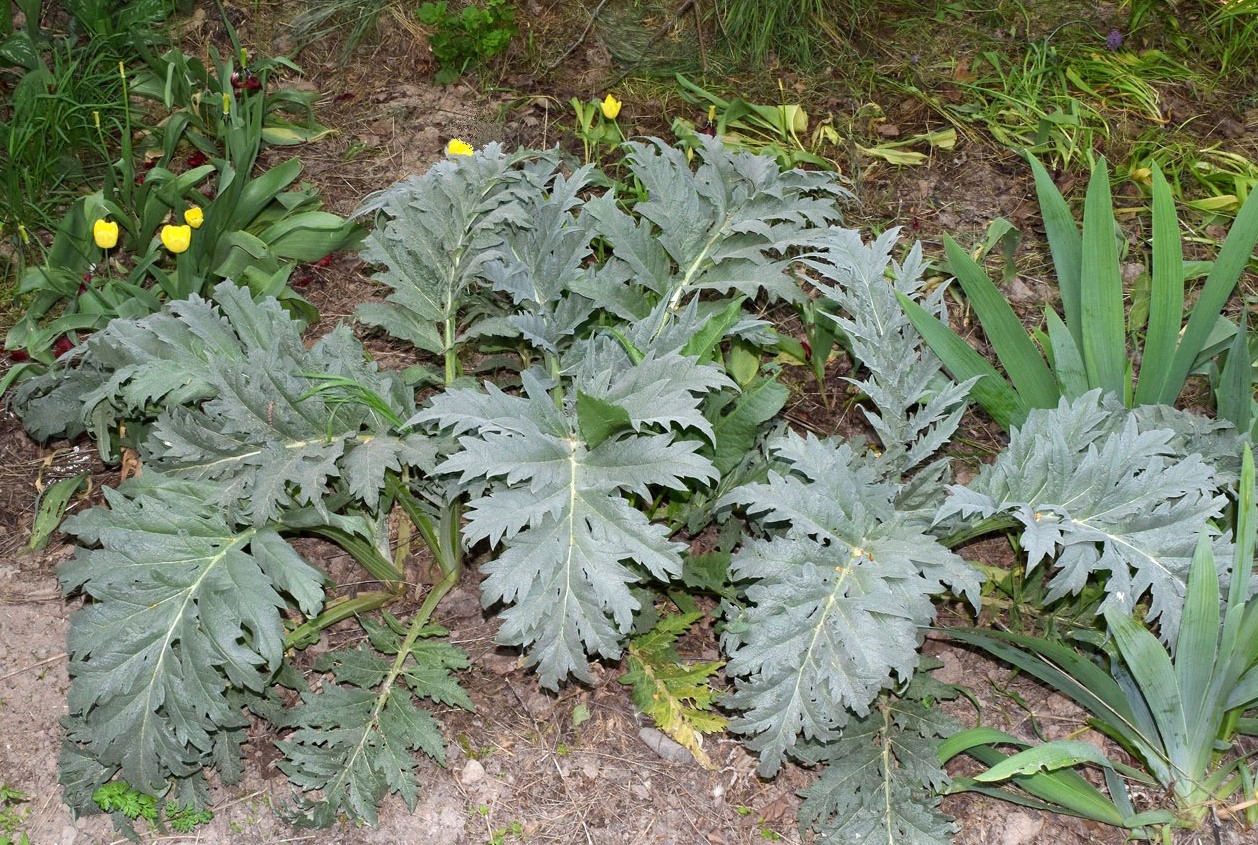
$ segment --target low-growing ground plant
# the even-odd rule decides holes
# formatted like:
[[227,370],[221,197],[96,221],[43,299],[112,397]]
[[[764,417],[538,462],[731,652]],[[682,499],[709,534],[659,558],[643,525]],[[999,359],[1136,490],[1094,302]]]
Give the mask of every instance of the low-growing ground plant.
[[0,845],[30,845],[29,835],[19,829],[25,825],[30,811],[24,806],[28,800],[26,794],[0,782]]
[[445,84],[453,82],[473,68],[504,52],[518,30],[515,23],[516,6],[507,0],[473,0],[457,9],[450,8],[448,0],[430,0],[420,5],[417,14],[419,21],[432,29],[428,40],[433,53],[440,65],[434,81]]
[[[376,224],[361,250],[388,296],[358,308],[355,319],[414,346],[421,360],[403,373],[380,372],[344,325],[307,348],[299,321],[229,282],[138,319],[116,319],[48,373],[21,383],[14,398],[29,432],[42,439],[90,431],[108,455],[120,441],[137,450],[146,470],[64,525],[81,547],[60,573],[64,588],[90,599],[70,625],[70,697],[60,779],[75,811],[94,812],[93,794],[111,782],[197,810],[209,804],[205,772],[238,779],[248,713],[273,725],[295,800],[284,812],[295,824],[326,826],[345,816],[373,823],[387,793],[417,804],[416,751],[443,762],[446,745],[434,710],[475,705],[457,681],[468,661],[439,623],[442,599],[471,564],[481,571],[482,604],[499,617],[498,643],[519,648],[545,688],[590,679],[590,661],[631,657],[626,683],[653,696],[658,723],[702,758],[704,733],[717,728],[706,682],[717,666],[680,666],[669,646],[703,601],[718,615],[729,726],[758,757],[765,778],[792,761],[816,770],[799,821],[821,841],[941,845],[955,828],[938,803],[950,783],[938,747],[957,727],[937,704],[955,693],[932,679],[918,648],[942,598],[979,605],[981,574],[956,551],[972,538],[1009,533],[1027,550],[1026,567],[1051,569],[1050,600],[1099,583],[1106,614],[1146,611],[1168,643],[1200,624],[1184,600],[1198,537],[1228,560],[1234,541],[1216,527],[1238,473],[1236,433],[1164,406],[1134,411],[1097,389],[1025,415],[996,461],[965,485],[953,484],[947,452],[977,379],[952,382],[900,304],[946,320],[944,288],[929,288],[921,246],[898,250],[895,230],[868,241],[840,224],[846,193],[829,174],[780,170],[774,159],[729,150],[710,138],[688,155],[660,141],[627,143],[624,166],[636,193],[628,204],[589,166],[571,169],[554,152],[485,150],[448,159],[368,200],[361,211]],[[815,296],[843,342],[869,439],[797,435],[779,422],[787,396],[771,360],[780,345],[757,309]],[[298,536],[324,537],[348,551],[380,587],[345,595],[291,545]],[[403,599],[408,549],[389,528],[395,511],[411,523],[440,571],[414,611]],[[306,676],[293,659],[330,625],[356,618],[367,641],[320,654]],[[715,550],[695,555],[688,541],[708,529],[721,538]],[[684,613],[656,618],[668,599]]]

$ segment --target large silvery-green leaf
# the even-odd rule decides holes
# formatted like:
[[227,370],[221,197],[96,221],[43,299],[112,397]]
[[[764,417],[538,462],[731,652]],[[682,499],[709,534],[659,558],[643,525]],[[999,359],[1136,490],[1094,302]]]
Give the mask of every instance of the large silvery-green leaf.
[[211,762],[221,735],[247,724],[228,696],[231,687],[262,695],[283,660],[284,628],[280,612],[293,603],[306,615],[318,614],[323,602],[323,577],[269,527],[238,529],[209,501],[215,497],[214,484],[171,479],[151,470],[117,489],[104,491],[110,508],[95,508],[68,521],[65,530],[96,549],[83,548],[59,573],[66,592],[80,590],[93,600],[74,616],[68,640],[71,682],[66,738],[139,790],[162,795],[170,777],[187,778]]
[[287,506],[323,506],[326,497],[341,487],[370,510],[376,508],[386,472],[409,466],[432,467],[436,452],[423,435],[401,432],[398,423],[415,413],[414,395],[401,379],[366,360],[362,347],[346,326],[339,326],[308,349],[302,339],[302,324],[290,318],[273,299],[255,304],[247,290],[225,282],[215,288],[215,303],[196,298],[168,303],[161,311],[139,321],[116,320],[88,341],[76,374],[86,377],[72,396],[65,380],[57,392],[68,404],[63,417],[85,423],[100,420],[93,433],[104,437],[119,419],[139,423],[153,421],[151,432],[138,444],[145,464],[184,478],[214,481],[215,502],[261,525],[277,517]]
[[209,375],[214,368],[242,367],[249,354],[266,350],[282,356],[296,356],[305,352],[301,337],[304,327],[271,299],[255,304],[248,290],[225,281],[215,288],[213,304],[196,295],[166,304],[161,311],[138,320],[117,319],[86,340],[74,367],[58,369],[22,383],[13,397],[27,428],[35,437],[71,436],[86,429],[104,445],[117,418],[130,418],[155,402],[174,405],[198,401],[215,394]]
[[[803,262],[821,277],[820,290],[841,309],[833,316],[861,367],[860,378],[848,378],[875,406],[861,408],[880,441],[885,461],[899,474],[915,470],[939,450],[954,433],[964,410],[964,398],[971,383],[955,384],[943,376],[940,359],[925,346],[896,298],[896,293],[915,298],[920,297],[927,267],[919,244],[914,246],[900,264],[890,258],[899,233],[892,229],[866,245],[856,231],[835,228],[827,231],[817,257]],[[923,306],[937,316],[944,315],[943,287],[924,299]]]
[[828,175],[797,170],[782,172],[772,158],[727,150],[718,139],[709,139],[698,152],[702,162],[693,171],[683,152],[656,139],[651,144],[627,143],[629,169],[647,191],[647,200],[636,203],[633,216],[621,210],[611,192],[585,204],[585,213],[594,219],[593,228],[614,250],[585,293],[624,318],[645,318],[651,303],[633,297],[630,290],[643,285],[674,309],[700,290],[739,291],[753,297],[763,290],[775,297],[791,300],[800,299],[799,286],[788,276],[789,254],[809,245],[819,230],[841,220],[839,201],[851,196]]
[[636,364],[632,364],[622,346],[611,338],[601,336],[591,341],[576,345],[564,359],[578,389],[623,409],[634,431],[642,431],[652,426],[697,430],[711,440],[714,431],[696,398],[719,388],[733,388],[733,383],[716,367],[697,365],[694,360],[675,352],[661,354],[649,353]]
[[808,755],[808,763],[824,762],[826,767],[818,781],[801,793],[804,799],[799,815],[800,830],[814,829],[820,842],[841,845],[948,845],[956,827],[939,808],[938,792],[948,785],[949,778],[939,763],[936,750],[940,739],[956,731],[956,724],[943,713],[937,702],[923,702],[925,690],[918,689],[917,677],[904,696],[886,696],[867,715],[851,720],[839,740],[818,749],[817,755]]
[[[273,350],[250,350],[242,361],[215,363],[207,368],[206,380],[213,388],[214,397],[191,408],[172,408],[159,417],[141,451],[147,463],[182,477],[220,481],[218,504],[246,503],[241,514],[260,524],[276,518],[286,506],[321,505],[336,480],[343,480],[351,493],[368,508],[376,508],[386,472],[408,466],[432,466],[436,452],[423,435],[396,433],[396,423],[414,411],[413,397],[394,375],[385,373],[364,362],[361,347],[343,325],[319,341],[311,350],[289,355]],[[381,399],[379,410],[334,390],[314,392],[322,383],[312,373],[344,378]]]
[[377,327],[432,354],[443,354],[456,342],[447,330],[449,322],[468,304],[487,263],[495,258],[507,228],[531,226],[528,210],[554,173],[555,161],[552,155],[526,151],[507,154],[495,143],[473,156],[452,157],[433,166],[426,174],[399,183],[370,198],[359,213],[381,214],[385,221],[368,236],[360,252],[364,259],[383,268],[373,278],[392,289],[384,303],[363,303],[355,312],[357,320]]
[[[690,388],[664,395],[675,404],[661,408],[660,397],[629,364],[604,378],[575,379],[571,398],[557,406],[544,384],[529,371],[524,374],[524,396],[510,396],[488,383],[485,392],[449,390],[416,416],[454,429],[461,449],[439,466],[439,472],[456,473],[463,484],[489,485],[467,508],[467,541],[486,540],[505,549],[484,567],[483,602],[506,604],[499,642],[530,647],[528,662],[537,666],[542,684],[553,688],[569,674],[588,680],[587,655],[617,656],[640,604],[629,589],[646,574],[663,581],[680,575],[683,545],[669,540],[666,527],[652,523],[624,497],[627,492],[651,502],[653,488],[685,489],[686,480],[713,481],[717,475],[709,460],[697,454],[698,442],[678,440],[673,432],[658,430],[674,421],[703,420],[699,410],[703,392],[728,384],[721,372],[673,354],[667,361],[674,382],[687,382]],[[620,408],[626,427],[619,432],[600,428],[601,441],[592,446],[582,432],[576,397],[583,393],[595,396],[603,409]],[[641,366],[649,370],[658,362],[648,357]]]
[[443,640],[448,631],[428,625],[413,636],[402,637],[403,625],[386,613],[386,625],[359,617],[373,647],[320,654],[314,670],[333,674],[336,682],[325,683],[320,691],[303,693],[301,704],[283,716],[282,725],[294,729],[285,740],[276,743],[286,756],[277,765],[302,792],[322,791],[318,801],[303,797],[292,820],[301,826],[328,827],[342,812],[375,825],[378,807],[387,793],[398,793],[413,811],[419,795],[414,752],[421,751],[439,763],[445,764],[444,740],[433,714],[415,703],[416,697],[472,710],[471,701],[450,672],[468,667],[466,654]]
[[554,354],[589,317],[594,309],[593,301],[582,295],[569,292],[590,276],[591,233],[586,222],[572,211],[581,205],[580,193],[588,189],[593,166],[587,165],[568,178],[557,174],[548,193],[535,195],[526,210],[530,225],[507,227],[503,242],[483,268],[483,274],[496,290],[509,294],[517,309],[504,320],[537,349]]
[[729,659],[726,669],[737,687],[727,703],[742,713],[730,728],[750,736],[747,744],[761,756],[761,775],[772,776],[802,736],[821,743],[836,739],[852,714],[864,716],[880,690],[910,678],[919,660],[920,627],[933,619],[932,597],[949,589],[977,603],[979,578],[974,569],[898,513],[893,503],[899,485],[882,479],[872,464],[849,448],[791,434],[770,445],[773,455],[789,467],[785,473],[771,472],[767,482],[738,488],[722,501],[745,506],[747,514],[771,536],[745,545],[731,560],[730,577],[748,582],[746,608],[729,608],[730,620],[722,642]]
[[[1022,427],[1012,431],[1009,446],[966,487],[955,486],[939,517],[1009,515],[1021,524],[1029,569],[1048,558],[1055,566],[1048,601],[1081,590],[1090,577],[1104,576],[1108,595],[1101,609],[1114,607],[1129,613],[1142,596],[1150,596],[1150,618],[1158,620],[1162,637],[1172,642],[1179,625],[1189,568],[1198,535],[1203,531],[1218,534],[1211,526],[1227,502],[1219,493],[1220,479],[1198,454],[1179,454],[1175,445],[1191,442],[1170,429],[1154,427],[1093,391],[1073,400],[1063,400],[1055,410],[1033,410]],[[1224,561],[1232,556],[1227,540],[1217,539],[1216,557]]]

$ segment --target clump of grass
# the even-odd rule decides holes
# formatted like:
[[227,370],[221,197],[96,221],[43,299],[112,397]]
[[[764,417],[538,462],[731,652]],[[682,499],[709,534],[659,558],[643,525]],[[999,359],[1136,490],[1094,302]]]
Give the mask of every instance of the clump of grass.
[[293,31],[299,43],[305,45],[321,39],[337,31],[343,31],[345,35],[343,54],[348,56],[376,26],[381,16],[399,4],[399,0],[308,0],[304,9],[292,22]]
[[137,44],[161,40],[159,22],[164,19],[164,4],[158,0],[140,0],[130,3],[103,1],[94,3],[60,3],[65,9],[49,11],[50,22],[39,19],[40,4],[26,4],[24,16],[15,21],[11,13],[0,24],[12,30],[6,41],[9,49],[0,65],[0,236],[8,243],[10,257],[27,253],[39,231],[53,229],[60,208],[103,171],[118,150],[104,147],[104,138],[116,136],[124,122],[122,62],[135,56]]
[[837,25],[839,21],[847,22],[849,31],[859,28],[872,14],[876,6],[867,0],[723,0],[717,4],[717,24],[735,55],[753,66],[761,66],[767,63],[771,55],[782,64],[802,68],[812,68],[832,55],[836,44],[844,41],[844,34]]

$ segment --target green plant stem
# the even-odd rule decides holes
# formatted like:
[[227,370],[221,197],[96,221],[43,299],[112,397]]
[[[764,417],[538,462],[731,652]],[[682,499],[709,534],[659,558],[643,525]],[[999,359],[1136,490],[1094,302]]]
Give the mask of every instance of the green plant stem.
[[386,481],[386,486],[389,493],[402,508],[412,523],[421,534],[443,573],[447,575],[451,572],[462,573],[462,551],[461,536],[462,504],[457,500],[451,503],[443,510],[440,520],[435,524],[431,516],[423,511],[417,499],[407,490],[403,481],[396,476],[390,475]]
[[444,331],[444,361],[445,369],[444,376],[446,386],[450,385],[458,376],[458,358],[455,333],[456,329],[454,317],[450,317],[445,320]]
[[338,602],[317,616],[294,629],[285,637],[285,649],[302,648],[316,641],[321,631],[337,623],[384,606],[398,599],[398,594],[391,592],[367,592]]
[[387,558],[380,554],[373,544],[362,538],[329,526],[316,526],[306,528],[310,533],[320,536],[335,543],[349,553],[367,570],[370,575],[395,592],[400,592],[404,574]]
[[657,338],[667,325],[668,316],[679,308],[682,297],[718,242],[727,234],[729,226],[733,219],[732,214],[727,212],[724,217],[721,225],[716,227],[700,253],[687,269],[684,278],[670,297],[668,308],[663,317],[653,336]]
[[406,637],[400,647],[387,675],[382,682],[380,689],[386,692],[378,697],[369,723],[378,724],[381,714],[389,699],[395,683],[401,673],[415,644],[437,606],[447,593],[456,586],[461,575],[461,569],[455,568],[445,574],[443,578],[433,585],[420,608],[412,618]]
[[185,299],[195,290],[199,291],[199,286],[193,287],[198,281],[195,274],[192,261],[185,253],[176,257],[176,283],[175,292],[169,295],[171,299]]
[[1019,524],[1013,517],[1003,514],[997,514],[973,525],[969,525],[939,539],[940,544],[950,549],[954,549],[970,541],[994,532],[1016,528]]

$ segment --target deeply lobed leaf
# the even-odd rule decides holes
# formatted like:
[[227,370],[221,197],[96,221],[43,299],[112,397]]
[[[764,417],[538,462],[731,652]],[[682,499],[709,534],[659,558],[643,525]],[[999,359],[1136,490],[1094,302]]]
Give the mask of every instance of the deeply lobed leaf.
[[132,786],[152,794],[163,794],[169,777],[188,778],[218,754],[218,736],[247,724],[227,696],[232,687],[261,695],[282,663],[284,632],[280,611],[294,600],[306,615],[318,614],[323,602],[323,578],[270,527],[237,529],[211,501],[217,492],[213,483],[176,480],[150,471],[105,494],[110,509],[95,508],[66,522],[66,530],[84,543],[99,543],[100,549],[83,549],[59,573],[66,592],[80,590],[94,601],[74,616],[69,636],[71,686],[67,739],[92,756],[110,774],[116,771]]
[[[823,311],[826,319],[833,319],[849,343],[852,353],[863,369],[861,378],[848,378],[875,406],[861,408],[879,438],[886,461],[903,474],[917,468],[941,448],[955,432],[964,408],[964,397],[974,382],[948,383],[943,379],[940,359],[923,344],[895,294],[921,299],[927,267],[919,244],[914,246],[900,264],[890,257],[897,240],[897,230],[890,230],[866,245],[854,230],[830,229],[821,242],[821,254],[804,262],[828,284],[819,284],[822,293],[841,309],[835,316]],[[941,288],[923,300],[923,306],[936,316],[946,316]]]
[[386,612],[384,625],[365,617],[359,618],[375,650],[394,657],[390,662],[371,650],[361,649],[325,653],[315,662],[316,671],[331,672],[337,682],[325,684],[320,692],[304,692],[301,704],[282,716],[281,726],[293,729],[286,739],[276,743],[286,757],[277,764],[302,792],[322,791],[319,801],[304,798],[290,819],[300,826],[328,827],[342,812],[374,825],[381,800],[388,794],[398,793],[413,811],[419,796],[414,751],[420,751],[444,765],[445,748],[439,725],[429,711],[415,704],[415,696],[471,710],[471,700],[449,672],[468,667],[467,654],[438,638],[448,633],[437,626],[426,626],[414,637],[402,638],[397,631],[403,627]]
[[[1009,514],[1022,525],[1022,541],[1030,567],[1052,558],[1058,570],[1050,581],[1049,601],[1080,590],[1091,576],[1105,575],[1108,596],[1102,606],[1130,613],[1142,595],[1150,597],[1150,618],[1159,620],[1163,638],[1172,642],[1179,625],[1189,567],[1198,533],[1218,534],[1212,525],[1226,503],[1216,473],[1199,455],[1177,452],[1175,444],[1189,442],[1172,430],[1155,427],[1094,391],[1075,400],[1065,400],[1054,410],[1033,410],[1022,427],[1012,431],[1009,446],[966,487],[955,486],[939,516],[986,517]],[[1219,559],[1230,557],[1229,543],[1220,537],[1217,551]]]
[[776,299],[799,300],[800,292],[787,273],[791,253],[810,246],[819,230],[841,220],[839,203],[851,197],[826,174],[795,171],[782,172],[772,158],[731,151],[712,138],[698,152],[702,163],[693,171],[683,152],[656,140],[649,144],[634,142],[626,144],[629,169],[646,190],[647,198],[635,206],[633,216],[620,209],[611,193],[584,205],[598,235],[615,248],[611,257],[599,270],[586,294],[624,319],[642,319],[650,309],[650,302],[631,289],[643,285],[674,309],[699,290],[738,291],[753,297],[763,290]]
[[[553,688],[568,674],[588,679],[587,654],[617,657],[639,604],[628,588],[647,574],[665,580],[680,575],[683,545],[669,540],[667,528],[652,523],[623,498],[626,491],[649,500],[653,486],[685,490],[686,480],[713,481],[717,475],[710,462],[697,453],[698,442],[678,440],[674,433],[657,431],[664,423],[696,419],[696,427],[706,424],[699,413],[702,391],[726,384],[718,372],[674,355],[671,373],[660,377],[680,385],[670,397],[673,404],[660,407],[656,383],[629,365],[609,377],[576,380],[575,386],[623,409],[639,432],[625,431],[590,447],[582,437],[574,401],[559,408],[541,381],[529,371],[524,374],[525,396],[514,398],[487,384],[485,394],[453,389],[434,399],[431,409],[418,413],[415,422],[434,421],[457,432],[460,450],[438,467],[441,472],[456,473],[464,484],[488,483],[487,492],[468,503],[466,536],[469,542],[487,538],[493,546],[505,542],[505,551],[484,567],[483,602],[511,604],[503,613],[499,642],[532,647],[528,663],[537,666],[543,684]],[[654,366],[650,357],[641,366]]]
[[835,740],[852,714],[863,716],[880,690],[910,677],[918,661],[919,628],[933,618],[932,597],[948,588],[977,600],[979,577],[966,563],[897,513],[893,503],[898,486],[883,479],[847,446],[788,435],[771,447],[788,468],[787,473],[771,472],[767,483],[744,486],[723,500],[744,505],[748,514],[772,534],[770,539],[750,542],[732,558],[730,576],[747,582],[747,608],[730,611],[730,623],[721,642],[730,657],[726,672],[735,678],[736,688],[728,703],[743,713],[730,725],[733,731],[752,735],[748,745],[760,754],[762,775],[771,776],[801,738],[821,743]]
[[627,669],[620,682],[631,686],[635,706],[661,729],[689,751],[701,765],[711,768],[711,761],[702,746],[703,735],[726,729],[727,720],[715,712],[716,694],[710,685],[711,678],[724,664],[714,661],[683,664],[674,647],[675,641],[703,616],[697,612],[665,616],[653,629],[633,639],[628,650]]
[[929,696],[927,689],[941,685],[914,681],[902,696],[885,696],[869,714],[851,720],[840,739],[809,755],[810,761],[822,761],[827,765],[819,780],[804,791],[799,816],[800,830],[815,829],[819,842],[879,845],[946,845],[957,828],[939,808],[939,794],[950,782],[937,757],[939,740],[956,730],[956,725]]
[[452,340],[444,326],[468,305],[485,279],[487,265],[497,257],[506,229],[530,227],[529,211],[555,172],[555,156],[528,151],[507,154],[495,143],[473,156],[452,158],[435,164],[425,175],[405,180],[369,198],[358,213],[379,214],[384,220],[363,243],[362,258],[381,267],[373,278],[392,289],[384,304],[365,304],[356,311],[357,320],[379,327],[429,353],[442,354],[451,348]]

